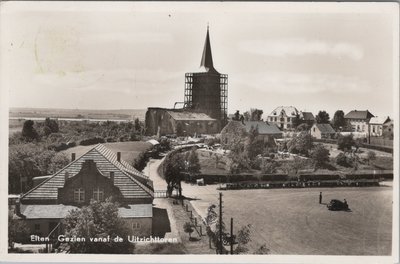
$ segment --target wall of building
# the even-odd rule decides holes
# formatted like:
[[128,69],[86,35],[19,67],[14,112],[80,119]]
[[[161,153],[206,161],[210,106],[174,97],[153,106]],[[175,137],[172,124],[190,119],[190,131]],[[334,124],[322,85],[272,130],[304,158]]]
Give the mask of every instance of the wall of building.
[[192,101],[192,108],[196,111],[204,113],[217,120],[221,120],[221,98],[220,79],[220,75],[215,73],[193,73]]
[[383,134],[383,125],[375,124],[371,124],[370,127],[370,132],[371,136],[382,136]]
[[368,124],[365,120],[359,119],[350,119],[349,121],[352,127],[352,130],[355,132],[368,132]]
[[130,235],[134,236],[145,237],[152,235],[152,218],[124,218],[125,223],[126,223],[130,233],[125,235]]

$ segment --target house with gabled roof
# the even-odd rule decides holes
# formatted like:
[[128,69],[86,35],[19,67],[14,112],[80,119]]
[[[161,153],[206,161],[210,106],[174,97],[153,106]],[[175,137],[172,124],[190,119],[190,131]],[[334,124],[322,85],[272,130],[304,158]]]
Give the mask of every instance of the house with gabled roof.
[[388,117],[390,116],[383,116],[381,117],[373,117],[371,118],[369,123],[370,125],[369,131],[371,136],[382,136],[383,134],[383,128],[385,124],[391,121],[392,120]]
[[352,110],[344,116],[345,119],[352,127],[353,132],[362,132],[367,133],[368,131],[368,126],[370,119],[375,116],[367,110],[361,110],[363,111],[357,110]]
[[317,139],[331,139],[335,137],[336,132],[330,124],[317,124],[319,123],[315,124],[311,127],[311,136]]
[[16,206],[16,216],[25,221],[32,233],[41,236],[46,236],[58,226],[62,225],[63,220],[71,210],[76,209],[89,204],[91,200],[102,201],[111,196],[119,205],[119,216],[124,219],[132,230],[130,235],[147,236],[152,235],[152,224],[153,210],[152,206],[154,195],[153,184],[151,180],[122,159],[120,152],[114,153],[103,145],[99,144],[75,160],[75,153],[72,154],[72,161],[66,166],[49,177],[22,196]]

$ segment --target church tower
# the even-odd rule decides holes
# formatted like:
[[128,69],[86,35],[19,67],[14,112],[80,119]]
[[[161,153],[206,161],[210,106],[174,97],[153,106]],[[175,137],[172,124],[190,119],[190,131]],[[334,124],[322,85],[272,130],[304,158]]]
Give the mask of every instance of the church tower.
[[227,122],[227,99],[228,77],[226,74],[220,74],[214,67],[211,48],[209,32],[209,28],[207,27],[206,37],[199,71],[194,73],[185,73],[185,94],[184,98],[185,108],[192,111],[204,113],[215,119],[219,120],[222,128]]

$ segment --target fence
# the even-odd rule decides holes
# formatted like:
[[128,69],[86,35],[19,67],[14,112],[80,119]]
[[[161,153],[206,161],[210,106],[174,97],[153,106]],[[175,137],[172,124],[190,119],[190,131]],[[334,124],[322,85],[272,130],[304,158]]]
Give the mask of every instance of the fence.
[[191,223],[192,223],[194,228],[200,237],[205,236],[206,236],[206,226],[204,221],[202,217],[198,215],[194,208],[193,207],[190,203],[191,202],[184,202],[184,200],[182,200],[182,205],[185,209],[190,218]]
[[370,140],[370,145],[380,146],[384,146],[393,148],[393,140],[383,138],[379,137],[371,137]]
[[166,198],[168,197],[167,192],[166,190],[154,190],[154,198]]

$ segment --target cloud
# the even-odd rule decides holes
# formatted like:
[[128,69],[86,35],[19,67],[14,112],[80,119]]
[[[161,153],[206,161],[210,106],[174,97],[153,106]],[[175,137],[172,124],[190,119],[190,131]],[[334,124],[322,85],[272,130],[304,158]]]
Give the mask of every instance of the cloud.
[[331,43],[318,40],[297,39],[297,38],[295,39],[267,40],[255,40],[243,41],[238,44],[240,49],[246,52],[267,56],[278,57],[296,56],[317,55],[339,57],[343,56],[353,60],[359,60],[363,58],[364,52],[362,48],[353,44],[343,42]]

